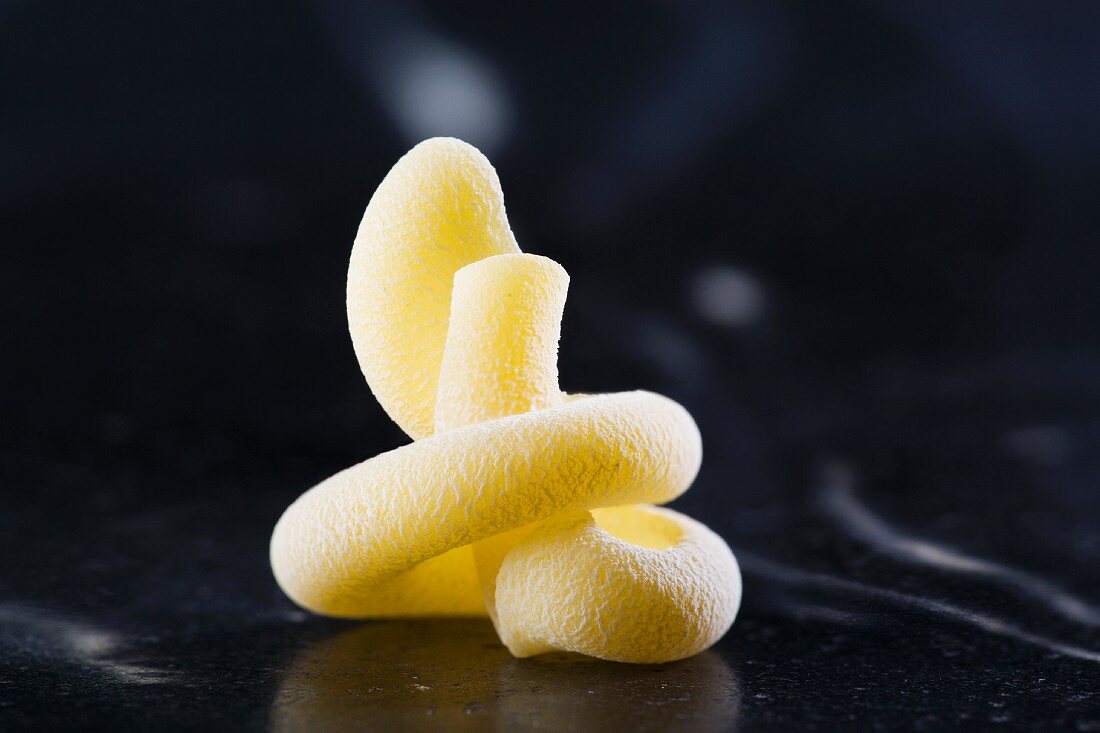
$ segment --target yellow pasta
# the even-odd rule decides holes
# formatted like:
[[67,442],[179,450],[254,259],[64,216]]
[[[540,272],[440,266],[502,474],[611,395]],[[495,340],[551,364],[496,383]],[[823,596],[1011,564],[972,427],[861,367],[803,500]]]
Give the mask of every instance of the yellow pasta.
[[739,608],[742,580],[728,545],[706,527],[672,510],[650,506],[677,498],[693,482],[701,461],[701,440],[691,415],[670,399],[646,391],[595,395],[564,395],[558,387],[557,347],[569,276],[548,258],[520,253],[509,227],[496,172],[476,149],[455,139],[431,139],[415,147],[394,166],[369,203],[353,249],[348,277],[348,317],[353,343],[365,377],[381,405],[415,442],[344,470],[310,490],[288,508],[272,533],[271,564],[281,588],[300,606],[325,615],[355,618],[489,614],[504,644],[518,657],[560,649],[623,662],[663,662],[690,656],[710,646],[728,630]]

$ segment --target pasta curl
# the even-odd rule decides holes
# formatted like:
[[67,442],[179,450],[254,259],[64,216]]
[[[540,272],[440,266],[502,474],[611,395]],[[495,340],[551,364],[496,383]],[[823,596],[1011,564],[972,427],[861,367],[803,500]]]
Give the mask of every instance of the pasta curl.
[[519,658],[559,649],[622,662],[663,662],[690,656],[712,645],[731,626],[741,600],[741,580],[737,563],[725,542],[703,525],[673,510],[651,506],[675,499],[689,487],[701,466],[701,439],[692,417],[677,403],[651,392],[566,396],[558,387],[557,348],[569,277],[559,265],[547,258],[521,253],[510,230],[496,173],[479,151],[459,140],[436,138],[417,145],[394,166],[369,202],[352,251],[347,290],[349,328],[362,371],[382,407],[415,441],[340,472],[304,494],[287,509],[272,533],[271,563],[277,581],[292,601],[319,614],[353,618],[489,614],[506,647]]

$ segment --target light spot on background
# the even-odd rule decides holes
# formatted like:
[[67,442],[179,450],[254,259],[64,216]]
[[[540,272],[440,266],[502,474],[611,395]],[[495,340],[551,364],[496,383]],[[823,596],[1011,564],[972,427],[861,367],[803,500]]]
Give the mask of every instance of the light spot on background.
[[1043,465],[1056,465],[1062,463],[1071,451],[1071,442],[1069,434],[1064,430],[1056,426],[1046,425],[1036,425],[1008,431],[1003,437],[1002,442],[1004,449],[1009,455],[1030,460]]
[[350,71],[359,79],[366,93],[375,99],[408,147],[432,136],[453,136],[467,141],[491,157],[508,141],[514,126],[515,104],[504,77],[491,60],[471,47],[440,33],[414,4],[385,1],[366,3],[349,0],[326,0],[319,5],[323,19]]
[[754,325],[763,317],[765,302],[764,288],[756,278],[744,271],[733,267],[723,266],[704,269],[695,276],[691,286],[691,296],[695,309],[702,317],[715,324],[730,327],[746,327]]
[[513,111],[503,81],[494,68],[472,51],[434,36],[418,35],[415,39],[402,44],[399,50],[395,43],[382,67],[388,71],[377,79],[383,101],[398,127],[411,144],[435,136],[454,136],[470,142],[487,153],[498,149],[510,130]]

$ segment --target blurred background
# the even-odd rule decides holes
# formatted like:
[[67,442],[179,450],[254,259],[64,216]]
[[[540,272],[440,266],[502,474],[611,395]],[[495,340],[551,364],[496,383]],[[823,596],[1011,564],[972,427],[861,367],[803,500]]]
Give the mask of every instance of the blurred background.
[[[676,398],[696,416],[706,442],[703,473],[676,507],[706,522],[729,541],[745,570],[745,606],[736,625],[696,676],[718,685],[723,706],[687,715],[719,729],[776,725],[820,729],[1029,725],[1100,731],[1100,297],[1100,45],[1100,5],[1093,3],[844,1],[520,3],[368,2],[61,2],[0,0],[0,302],[4,387],[0,392],[0,682],[0,727],[63,725],[293,726],[300,702],[318,698],[301,680],[326,680],[323,650],[352,625],[308,618],[281,596],[265,557],[270,528],[288,502],[330,473],[407,441],[374,401],[358,370],[346,329],[344,287],[350,246],[369,196],[395,160],[422,138],[451,134],[479,146],[497,167],[520,247],[558,260],[573,276],[561,347],[562,387],[575,392],[647,388]],[[524,724],[488,698],[432,703],[458,722]],[[643,681],[564,721],[579,726],[662,695]],[[394,658],[374,657],[332,695],[375,674],[400,691],[401,645],[380,631]],[[337,723],[376,713],[368,695],[338,704]],[[488,674],[529,674],[494,650]],[[425,714],[395,692],[394,721]],[[668,705],[639,720],[674,728]],[[532,694],[522,710],[547,715],[547,698]],[[287,673],[303,653],[318,669]]]

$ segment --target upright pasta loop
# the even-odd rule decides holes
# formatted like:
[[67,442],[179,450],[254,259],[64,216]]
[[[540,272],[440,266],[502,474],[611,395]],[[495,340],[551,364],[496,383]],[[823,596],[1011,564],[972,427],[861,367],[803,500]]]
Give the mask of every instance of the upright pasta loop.
[[557,347],[569,276],[548,258],[520,253],[509,227],[496,172],[476,149],[455,139],[431,139],[415,147],[394,166],[369,203],[352,254],[348,278],[348,316],[352,338],[364,375],[382,407],[415,441],[344,470],[305,493],[286,510],[273,532],[270,561],[281,588],[299,605],[325,615],[362,618],[489,614],[507,648],[518,657],[562,649],[625,662],[661,662],[690,656],[713,644],[730,626],[740,605],[741,583],[737,564],[727,545],[706,527],[673,510],[651,506],[677,498],[693,482],[701,461],[701,440],[694,421],[681,405],[645,391],[595,395],[564,395],[558,388]]

